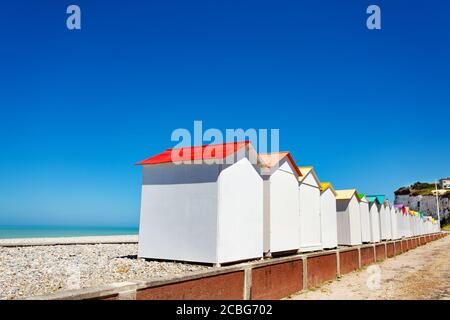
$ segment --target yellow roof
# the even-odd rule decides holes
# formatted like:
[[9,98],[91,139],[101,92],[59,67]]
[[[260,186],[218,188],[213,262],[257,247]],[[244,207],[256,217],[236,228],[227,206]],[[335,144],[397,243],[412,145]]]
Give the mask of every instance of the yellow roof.
[[316,181],[320,189],[320,181],[316,174],[314,169],[313,166],[301,166],[303,167],[298,167],[299,171],[300,171],[301,175],[299,178],[299,181],[302,182],[306,177],[310,172]]
[[336,191],[331,183],[332,182],[322,182],[324,183],[320,183],[320,188],[321,192],[323,192],[327,190],[328,188],[332,190],[332,191],[336,196]]
[[305,166],[301,167],[298,167],[298,168],[300,171],[303,177],[304,177],[314,168],[311,166]]
[[349,200],[354,196],[355,196],[359,203],[360,200],[356,189],[348,189],[346,190],[336,190],[336,199],[339,200]]

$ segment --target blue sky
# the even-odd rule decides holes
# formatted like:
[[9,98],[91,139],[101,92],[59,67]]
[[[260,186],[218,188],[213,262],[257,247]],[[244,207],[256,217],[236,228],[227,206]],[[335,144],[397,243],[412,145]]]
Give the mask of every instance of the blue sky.
[[[391,194],[397,187],[420,180],[427,181],[450,175],[450,46],[449,3],[441,0],[351,1],[172,1],[32,1],[19,0],[2,4],[0,12],[0,224],[109,225],[133,226],[138,224],[141,171],[134,163],[172,146],[170,135],[175,128],[193,128],[193,120],[202,120],[204,128],[280,128],[281,149],[291,151],[300,165],[314,165],[321,180],[333,182],[337,188],[357,188],[362,192]],[[79,4],[82,14],[82,30],[70,31],[66,28],[66,9],[69,4]],[[366,28],[366,7],[371,4],[380,5],[382,14],[382,30],[371,31]]]

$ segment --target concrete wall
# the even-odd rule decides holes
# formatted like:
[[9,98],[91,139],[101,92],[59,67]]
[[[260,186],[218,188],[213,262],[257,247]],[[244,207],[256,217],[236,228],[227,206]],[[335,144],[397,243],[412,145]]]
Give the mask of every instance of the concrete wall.
[[358,249],[356,249],[351,250],[343,251],[339,253],[340,275],[343,275],[359,269],[359,251]]
[[296,260],[294,261],[258,267],[251,270],[251,298],[255,300],[268,299],[280,299],[287,296],[291,293],[301,291],[303,288],[303,260]]
[[335,279],[337,275],[337,257],[336,253],[331,253],[327,254],[315,255],[306,259],[306,288],[313,288],[318,286],[323,282]]
[[298,254],[290,256],[246,263],[197,272],[181,276],[143,281],[131,281],[78,290],[64,291],[49,295],[30,298],[39,300],[84,299],[103,299],[108,300],[125,299],[152,300],[191,299],[195,300],[204,299],[279,299],[300,291],[320,286],[323,282],[334,280],[339,276],[384,259],[388,256],[394,256],[406,251],[406,246],[422,245],[430,241],[439,239],[448,234],[440,233],[432,235],[396,241],[390,241],[376,245],[372,244],[306,254]]
[[375,262],[376,260],[375,255],[375,251],[373,246],[368,247],[362,248],[360,249],[361,259],[361,266],[363,267],[371,264]]

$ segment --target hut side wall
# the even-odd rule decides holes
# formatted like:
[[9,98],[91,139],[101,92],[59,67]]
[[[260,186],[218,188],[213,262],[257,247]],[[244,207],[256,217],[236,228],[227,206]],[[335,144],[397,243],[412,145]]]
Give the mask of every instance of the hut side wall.
[[350,245],[351,241],[350,232],[350,219],[348,207],[350,200],[336,200],[337,210],[337,232],[338,244],[343,245]]
[[360,209],[361,227],[361,238],[362,242],[366,242],[366,243],[371,241],[371,223],[370,219],[369,206],[368,202],[361,201],[359,205],[360,205]]
[[380,222],[379,213],[377,205],[374,202],[370,207],[371,230],[371,242],[375,243],[380,241]]
[[349,204],[349,211],[350,227],[351,245],[357,245],[362,243],[361,238],[361,217],[359,203],[355,196],[353,196]]
[[247,158],[243,158],[228,168],[226,168],[220,173],[218,181],[218,244],[217,248],[218,252],[218,262],[223,263],[259,257],[263,256],[263,182],[261,177]]
[[288,161],[283,161],[280,166],[271,176],[269,181],[270,185],[266,187],[270,189],[270,203],[269,222],[270,228],[266,228],[266,238],[270,237],[270,252],[277,252],[291,250],[295,250],[299,248],[299,231],[300,225],[298,217],[299,211],[298,182],[298,178]]
[[216,242],[217,236],[217,197],[218,193],[217,180],[220,169],[218,165],[167,165],[143,166],[143,183],[142,188],[138,256],[147,258],[179,260],[213,263],[217,262]]
[[301,251],[310,251],[322,249],[321,236],[320,198],[320,190],[318,184],[311,174],[309,174],[301,183],[298,190],[299,204],[300,234],[300,241],[299,246]]
[[321,208],[322,230],[322,242],[323,248],[329,249],[337,247],[337,219],[336,202],[336,198],[332,190],[328,188],[321,195]]

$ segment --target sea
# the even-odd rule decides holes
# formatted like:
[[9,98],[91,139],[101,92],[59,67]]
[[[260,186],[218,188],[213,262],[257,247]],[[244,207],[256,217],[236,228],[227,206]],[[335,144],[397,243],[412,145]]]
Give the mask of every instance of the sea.
[[37,238],[60,237],[96,236],[117,235],[138,235],[138,227],[90,227],[82,226],[78,227],[72,226],[0,226],[0,239],[27,238]]

